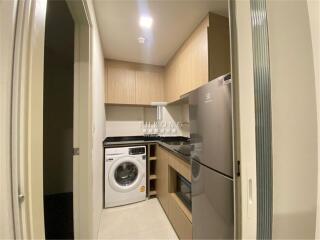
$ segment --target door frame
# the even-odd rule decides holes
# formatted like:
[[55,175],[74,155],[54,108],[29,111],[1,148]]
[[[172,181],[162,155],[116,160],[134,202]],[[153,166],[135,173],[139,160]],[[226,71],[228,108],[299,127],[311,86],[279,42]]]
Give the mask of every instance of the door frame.
[[15,236],[18,238],[44,238],[43,191],[42,167],[43,151],[43,111],[42,107],[43,99],[43,77],[44,43],[46,8],[47,1],[35,1],[27,0],[25,1],[18,1],[18,10],[17,14],[13,66],[12,108],[11,112],[12,116],[12,124],[11,128],[12,142],[12,150],[11,148],[12,160],[13,204],[15,224]]
[[235,186],[236,191],[235,194],[236,203],[235,208],[236,209],[235,216],[237,226],[236,233],[238,239],[256,239],[257,213],[256,178],[256,132],[255,128],[254,87],[253,54],[252,43],[252,34],[250,5],[250,1],[245,1],[229,0],[229,13],[231,55],[231,67],[233,87],[233,99],[234,141],[234,160],[239,163],[240,176],[236,177]]
[[11,134],[12,116],[11,112],[12,100],[12,72],[13,66],[14,44],[16,23],[18,4],[18,0],[14,0],[10,1],[4,1],[0,2],[0,29],[7,34],[6,36],[0,38],[0,50],[1,54],[0,59],[0,77],[1,81],[0,88],[0,109],[1,113],[0,128],[1,133],[0,138],[0,196],[1,207],[0,214],[0,238],[12,239],[16,238],[15,233],[16,225],[14,221],[13,202],[18,199],[12,199],[12,191],[16,191],[11,187],[13,186],[11,173],[12,165],[11,158],[12,160],[11,147],[12,149],[11,138],[12,140]]
[[[19,238],[27,238],[36,239],[45,238],[43,191],[43,90],[44,50],[45,28],[47,0],[36,1],[27,0],[18,2],[18,11],[17,15],[13,67],[12,110],[12,126],[11,130],[12,142],[12,159],[13,205],[15,225],[15,235]],[[74,234],[75,238],[89,238],[91,234],[91,212],[92,198],[90,193],[91,173],[91,151],[92,147],[91,98],[91,21],[89,17],[87,4],[86,0],[76,1],[66,0],[74,20],[76,29],[75,38],[74,107],[74,146],[81,149],[80,155],[74,157]]]
[[79,155],[74,154],[73,161],[73,192],[74,238],[90,238],[92,235],[90,224],[92,220],[91,215],[92,204],[91,191],[91,178],[92,168],[91,164],[92,148],[92,99],[91,94],[92,90],[91,73],[91,54],[90,47],[92,36],[92,22],[90,18],[88,6],[85,0],[78,1],[70,0],[66,0],[68,6],[75,24],[75,37],[74,94],[74,114],[73,143],[74,149],[79,149]]

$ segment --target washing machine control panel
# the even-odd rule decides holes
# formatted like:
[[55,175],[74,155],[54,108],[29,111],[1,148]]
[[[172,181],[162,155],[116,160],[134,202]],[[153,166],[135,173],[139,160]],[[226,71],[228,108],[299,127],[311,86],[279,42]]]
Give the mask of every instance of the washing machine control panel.
[[129,155],[138,155],[145,154],[145,147],[136,147],[132,148],[129,148]]

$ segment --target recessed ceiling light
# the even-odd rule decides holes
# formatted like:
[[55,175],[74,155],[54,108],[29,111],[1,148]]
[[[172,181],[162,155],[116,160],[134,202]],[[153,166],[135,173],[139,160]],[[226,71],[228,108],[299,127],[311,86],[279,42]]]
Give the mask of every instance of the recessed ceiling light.
[[138,41],[140,44],[144,44],[146,40],[147,39],[143,37],[139,37],[138,40]]
[[150,29],[151,28],[153,23],[153,19],[151,17],[143,16],[144,17],[140,17],[140,21],[139,22],[141,27],[144,28]]

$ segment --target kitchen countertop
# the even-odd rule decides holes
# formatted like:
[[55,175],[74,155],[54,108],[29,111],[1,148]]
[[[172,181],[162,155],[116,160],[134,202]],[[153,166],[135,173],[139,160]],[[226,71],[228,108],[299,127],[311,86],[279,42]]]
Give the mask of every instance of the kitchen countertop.
[[103,144],[105,148],[118,147],[130,146],[134,145],[137,146],[142,145],[146,145],[150,143],[156,143],[158,144],[175,155],[189,164],[191,164],[191,160],[190,156],[187,156],[180,153],[173,148],[178,146],[176,145],[171,145],[164,142],[169,140],[176,141],[186,141],[187,139],[188,138],[178,137],[165,137],[161,138],[157,137],[158,138],[138,137],[117,137],[115,138],[106,138],[103,143]]

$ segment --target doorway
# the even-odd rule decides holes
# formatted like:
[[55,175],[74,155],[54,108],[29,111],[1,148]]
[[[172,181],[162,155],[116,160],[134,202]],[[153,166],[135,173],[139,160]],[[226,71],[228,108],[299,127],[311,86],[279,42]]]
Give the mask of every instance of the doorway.
[[[13,151],[12,160],[12,175],[14,203],[15,234],[20,238],[45,239],[44,209],[44,197],[47,193],[47,183],[44,183],[46,175],[46,164],[45,142],[44,123],[46,101],[45,97],[47,88],[45,81],[45,64],[48,60],[45,55],[45,39],[50,27],[46,25],[50,20],[54,19],[60,23],[55,31],[65,27],[65,20],[61,23],[60,19],[61,9],[55,15],[52,6],[52,2],[56,5],[58,1],[45,0],[47,1],[19,1],[17,9],[16,27],[14,45],[12,100],[12,147]],[[81,154],[73,155],[72,172],[68,179],[72,179],[72,188],[67,188],[57,193],[72,192],[72,197],[68,207],[74,211],[68,215],[72,232],[75,238],[90,238],[92,234],[91,203],[90,169],[91,165],[91,135],[92,130],[91,119],[91,47],[91,20],[89,7],[86,1],[65,0],[62,12],[69,11],[68,18],[70,22],[70,13],[74,22],[72,43],[72,47],[64,49],[74,51],[72,63],[73,76],[69,79],[73,79],[73,87],[69,97],[73,99],[73,123],[71,134],[72,142],[68,144],[67,155],[73,152],[72,147],[81,149]],[[63,35],[56,32],[49,38],[58,41]],[[54,140],[53,145],[57,150],[60,143]],[[54,115],[54,119],[58,119],[61,115]],[[61,92],[58,92],[56,98],[60,97]],[[64,107],[65,101],[60,107]],[[55,238],[66,238],[64,236]]]
[[49,0],[47,6],[44,58],[44,85],[43,100],[44,100],[43,115],[43,180],[45,231],[46,239],[74,239],[73,202],[73,150],[74,96],[74,74],[75,24],[66,2],[60,1]]

